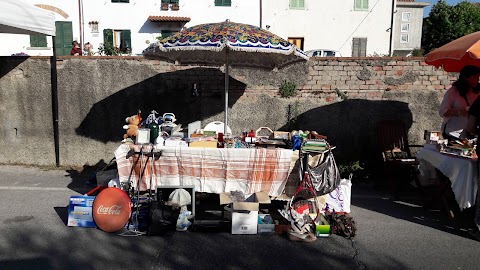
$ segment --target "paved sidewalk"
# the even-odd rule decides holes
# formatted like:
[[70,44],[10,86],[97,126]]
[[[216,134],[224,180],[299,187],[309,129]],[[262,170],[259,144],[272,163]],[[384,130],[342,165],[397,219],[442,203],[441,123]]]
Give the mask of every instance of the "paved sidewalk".
[[286,237],[273,235],[232,235],[227,232],[180,232],[171,237],[121,236],[94,229],[69,227],[65,225],[69,196],[83,194],[91,188],[82,185],[93,174],[89,169],[85,173],[72,170],[43,170],[33,167],[11,166],[0,166],[0,228],[2,232],[0,239],[0,269],[219,269],[258,269],[262,268],[289,269],[309,268],[314,269],[477,269],[480,264],[480,242],[471,239],[466,232],[445,226],[440,220],[438,211],[428,211],[416,203],[416,198],[400,201],[391,201],[383,192],[372,189],[369,184],[353,183],[352,214],[358,226],[358,235],[351,241],[335,235],[308,244],[289,241]]

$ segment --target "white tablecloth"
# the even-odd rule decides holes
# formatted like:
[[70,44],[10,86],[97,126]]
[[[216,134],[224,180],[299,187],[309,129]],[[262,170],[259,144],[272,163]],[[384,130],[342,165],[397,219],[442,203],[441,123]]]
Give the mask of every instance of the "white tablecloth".
[[416,155],[417,159],[424,160],[428,162],[450,179],[453,192],[458,203],[461,209],[468,208],[475,204],[475,200],[478,187],[478,175],[477,160],[476,160],[439,153],[432,145],[425,145]]

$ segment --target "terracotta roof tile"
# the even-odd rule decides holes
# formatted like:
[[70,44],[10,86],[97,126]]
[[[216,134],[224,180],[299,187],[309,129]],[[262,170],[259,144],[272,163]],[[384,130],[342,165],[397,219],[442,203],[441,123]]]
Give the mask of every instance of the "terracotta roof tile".
[[149,20],[153,22],[188,22],[191,20],[190,17],[185,17],[167,16],[149,16],[148,19]]

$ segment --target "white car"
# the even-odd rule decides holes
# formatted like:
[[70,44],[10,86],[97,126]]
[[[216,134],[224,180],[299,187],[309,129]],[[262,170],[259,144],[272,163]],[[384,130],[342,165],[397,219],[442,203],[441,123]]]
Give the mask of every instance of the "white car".
[[323,49],[314,49],[316,50],[311,50],[304,52],[310,57],[339,57],[341,56],[339,52],[335,50]]

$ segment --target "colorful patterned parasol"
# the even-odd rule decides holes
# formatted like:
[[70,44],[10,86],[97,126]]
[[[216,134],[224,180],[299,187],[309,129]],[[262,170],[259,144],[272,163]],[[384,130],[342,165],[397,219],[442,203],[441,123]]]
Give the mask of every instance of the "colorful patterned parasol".
[[260,68],[269,69],[281,68],[294,63],[308,60],[308,56],[294,45],[270,32],[255,26],[227,21],[226,22],[203,24],[188,28],[149,46],[142,54],[147,58],[154,58],[186,65],[192,65],[225,66],[225,113],[224,130],[227,130],[228,98],[228,70],[229,66]]

